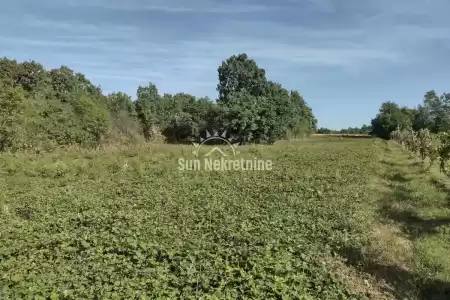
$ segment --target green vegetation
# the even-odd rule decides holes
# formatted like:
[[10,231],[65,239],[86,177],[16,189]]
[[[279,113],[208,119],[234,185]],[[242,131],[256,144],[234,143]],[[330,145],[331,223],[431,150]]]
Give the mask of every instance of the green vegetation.
[[[0,156],[1,218],[0,279],[3,297],[14,299],[41,297],[55,299],[155,299],[160,298],[251,299],[392,299],[402,296],[411,299],[447,299],[450,266],[446,254],[450,237],[446,220],[449,215],[446,191],[428,181],[428,176],[400,148],[371,139],[347,139],[327,137],[310,139],[302,142],[281,142],[271,146],[240,146],[243,158],[273,159],[273,171],[257,172],[180,172],[176,161],[178,157],[191,157],[192,146],[156,145],[103,150],[64,151],[47,154],[4,154]],[[391,245],[396,242],[408,249],[404,251]]]
[[[345,247],[358,247],[364,239],[361,227],[362,216],[357,214],[364,198],[368,196],[367,187],[371,168],[361,168],[359,164],[370,165],[375,163],[372,142],[290,144],[246,147],[240,151],[243,157],[273,159],[276,168],[268,172],[179,172],[176,161],[177,157],[191,157],[192,146],[157,146],[109,151],[84,151],[31,156],[23,154],[1,156],[2,209],[0,270],[3,293],[15,299],[23,297],[57,295],[61,298],[129,298],[146,296],[150,298],[197,298],[204,296],[232,299],[243,298],[329,299],[350,298],[353,294],[332,270],[333,252]],[[332,159],[323,160],[324,155]]]
[[64,66],[48,71],[41,65],[33,61],[20,63],[4,58],[0,60],[0,151],[13,151],[26,149],[38,151],[51,150],[62,146],[77,145],[85,147],[94,147],[107,144],[135,144],[144,140],[151,141],[163,134],[166,141],[171,143],[197,140],[206,129],[227,130],[243,142],[260,143],[272,143],[277,140],[307,135],[315,130],[317,122],[310,108],[297,91],[288,91],[279,84],[267,80],[263,69],[259,68],[254,60],[248,58],[246,54],[229,57],[219,68],[219,83],[217,88],[220,96],[217,102],[183,93],[160,95],[156,86],[152,83],[138,87],[135,102],[130,96],[120,92],[104,95],[99,87],[94,86],[85,76]]
[[360,256],[356,256],[354,262],[364,261],[363,269],[388,285],[395,299],[450,299],[450,268],[449,259],[450,231],[449,180],[434,167],[428,170],[427,166],[422,166],[420,158],[411,158],[411,154],[390,142],[380,145],[380,159],[379,178],[374,186],[379,196],[375,216],[376,223],[373,227],[369,250],[364,251]]
[[357,127],[350,127],[346,129],[336,130],[325,128],[322,127],[317,129],[316,132],[318,134],[341,134],[345,135],[358,134],[364,134],[368,135],[372,133],[372,126],[370,125],[364,125],[359,128]]
[[428,91],[424,97],[423,104],[419,105],[415,108],[401,107],[397,104],[393,102],[386,102],[381,105],[379,112],[376,117],[372,120],[372,133],[380,138],[389,139],[392,132],[398,130],[411,130],[418,131],[422,129],[427,129],[432,133],[446,132],[450,130],[450,94],[445,93],[440,96],[434,91]]
[[411,131],[404,131],[396,130],[391,133],[391,138],[396,141],[405,149],[411,151],[410,156],[413,157],[419,155],[423,165],[428,161],[428,169],[432,168],[435,162],[439,160],[440,171],[450,175],[448,165],[450,158],[450,134],[447,132],[441,132],[437,134],[433,134],[427,129],[422,129],[418,132]]
[[[135,100],[120,91],[106,95],[82,75],[64,66],[48,71],[35,62],[18,62],[6,59],[0,60],[0,247],[0,299],[378,299],[450,299],[450,219],[448,165],[450,157],[450,94],[427,93],[423,105],[410,109],[391,102],[383,103],[371,125],[337,131],[317,127],[317,121],[308,105],[297,91],[289,91],[266,78],[266,72],[244,53],[229,58],[220,65],[217,102],[183,93],[161,95],[154,83],[138,87]],[[240,141],[239,159],[272,161],[273,169],[262,171],[179,171],[178,158],[195,159],[192,146],[183,143],[199,141],[204,132],[226,130]]]

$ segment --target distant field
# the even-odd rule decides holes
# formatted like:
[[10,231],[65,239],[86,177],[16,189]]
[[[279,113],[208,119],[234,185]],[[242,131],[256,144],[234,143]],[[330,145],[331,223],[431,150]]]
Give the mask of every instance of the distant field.
[[240,158],[273,160],[273,169],[269,171],[178,171],[178,158],[193,158],[192,146],[163,145],[95,151],[66,152],[38,155],[0,154],[0,282],[2,299],[378,299],[449,299],[450,251],[450,209],[445,184],[436,174],[426,174],[395,145],[372,139],[335,139],[331,137],[281,143],[270,146],[238,146]]
[[368,134],[342,134],[336,133],[338,134],[313,134],[313,136],[318,137],[327,137],[329,136],[334,137],[360,137],[371,138],[372,136]]

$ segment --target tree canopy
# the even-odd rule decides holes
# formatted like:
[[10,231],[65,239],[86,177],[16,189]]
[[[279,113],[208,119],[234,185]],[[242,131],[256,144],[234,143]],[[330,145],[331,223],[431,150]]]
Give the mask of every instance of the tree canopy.
[[67,66],[48,70],[38,63],[32,61],[20,63],[6,58],[0,59],[0,121],[2,125],[0,141],[0,150],[12,150],[30,147],[47,148],[76,144],[84,146],[95,146],[107,142],[133,142],[139,140],[151,141],[157,134],[162,134],[168,142],[181,142],[197,140],[205,130],[218,131],[227,129],[243,142],[256,143],[271,143],[280,139],[294,137],[311,133],[316,129],[317,121],[311,109],[300,94],[296,91],[289,91],[280,84],[267,79],[265,70],[259,67],[255,61],[243,53],[228,58],[218,67],[218,99],[214,101],[208,98],[199,98],[185,93],[169,94],[160,94],[158,88],[151,82],[137,88],[136,99],[120,91],[105,95],[99,86],[92,84],[83,74],[75,72]]
[[390,138],[391,133],[397,130],[401,131],[410,129],[418,132],[422,129],[426,129],[433,133],[445,132],[450,130],[450,94],[444,93],[440,96],[433,90],[426,93],[423,99],[423,103],[414,108],[402,107],[393,102],[384,102],[381,106],[379,112],[372,121],[373,130],[373,134],[379,137],[387,139]]
[[316,128],[317,121],[314,116],[311,109],[297,91],[290,92],[278,83],[267,80],[265,69],[259,68],[254,60],[248,58],[246,53],[231,57],[222,63],[218,70],[219,76],[219,83],[217,89],[219,93],[218,103],[223,109],[224,127],[241,137],[244,142],[259,142],[272,143],[277,140],[291,136],[297,136],[313,132]]

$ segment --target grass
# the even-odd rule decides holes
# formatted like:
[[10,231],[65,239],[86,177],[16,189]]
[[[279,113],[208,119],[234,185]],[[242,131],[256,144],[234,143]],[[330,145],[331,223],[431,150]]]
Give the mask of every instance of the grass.
[[395,145],[370,139],[354,139],[338,137],[320,137],[266,146],[239,147],[239,157],[273,160],[272,171],[179,171],[177,161],[179,157],[192,158],[192,146],[150,145],[145,147],[70,151],[41,154],[0,154],[0,281],[1,299],[325,299],[448,299],[450,230],[447,221],[450,214],[446,181],[432,171],[428,174]]
[[377,276],[388,283],[396,296],[400,299],[450,299],[450,266],[449,262],[450,254],[450,208],[448,184],[448,179],[439,173],[436,166],[429,170],[416,159],[411,159],[410,154],[391,143],[382,143],[379,147],[381,164],[378,170],[378,179],[376,189],[380,194],[376,203],[377,209],[374,214],[375,234],[365,258],[365,270]]

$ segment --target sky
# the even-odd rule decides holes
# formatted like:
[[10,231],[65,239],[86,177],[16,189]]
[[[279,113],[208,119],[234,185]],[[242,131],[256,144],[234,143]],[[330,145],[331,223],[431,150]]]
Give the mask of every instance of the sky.
[[230,56],[244,52],[266,71],[268,79],[281,83],[286,89],[299,91],[311,107],[318,120],[319,127],[338,129],[369,124],[383,102],[392,101],[413,107],[421,103],[424,93],[433,89],[439,93],[450,92],[450,17],[450,1],[445,0],[188,0],[9,0],[3,3],[0,12],[0,55],[19,60],[34,60],[51,69],[64,65],[84,74],[95,84],[101,86],[105,93],[116,91],[126,92],[134,97],[138,86],[153,82],[162,93],[186,92],[199,97],[207,96],[213,99],[217,98],[218,66]]

